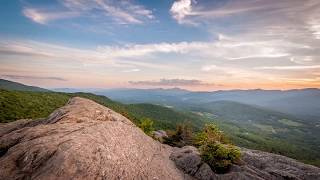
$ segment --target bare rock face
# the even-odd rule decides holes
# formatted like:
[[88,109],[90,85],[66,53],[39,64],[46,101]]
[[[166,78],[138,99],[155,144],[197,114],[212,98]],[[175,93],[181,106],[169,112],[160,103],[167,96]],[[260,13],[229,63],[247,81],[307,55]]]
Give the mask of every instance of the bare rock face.
[[26,120],[22,120],[0,126],[0,179],[99,179],[189,179],[190,177],[179,170],[169,158],[173,148],[167,145],[163,145],[147,136],[129,120],[115,112],[90,100],[79,98],[72,98],[67,105],[55,111],[46,119],[36,121]]
[[163,139],[168,137],[168,136],[166,132],[167,131],[161,130],[156,130],[158,131],[153,131],[152,134],[153,138],[161,142],[162,142],[165,140]]
[[175,148],[173,152],[170,157],[175,163],[177,167],[194,178],[202,180],[249,180],[247,179],[254,180],[320,180],[320,169],[316,167],[309,165],[304,164],[290,158],[279,155],[264,152],[255,150],[242,149],[242,161],[243,161],[241,165],[232,165],[229,172],[225,174],[215,174],[207,164],[201,160],[200,154],[196,148],[191,146],[186,146],[181,148]]

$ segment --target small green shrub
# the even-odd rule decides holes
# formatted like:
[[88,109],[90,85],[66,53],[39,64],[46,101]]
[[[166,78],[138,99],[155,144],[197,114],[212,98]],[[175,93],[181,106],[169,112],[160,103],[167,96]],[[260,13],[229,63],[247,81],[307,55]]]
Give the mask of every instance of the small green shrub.
[[152,133],[153,130],[154,132],[153,122],[152,120],[148,118],[145,118],[141,120],[139,126],[147,135],[151,135]]
[[195,137],[194,144],[199,147],[208,143],[209,142],[218,142],[226,144],[230,142],[229,141],[227,137],[226,137],[222,131],[220,131],[218,127],[214,124],[206,124],[203,130],[204,131],[199,132]]
[[216,142],[211,142],[201,146],[200,149],[202,159],[211,167],[214,172],[219,173],[223,173],[227,172],[231,165],[240,161],[241,152],[238,148],[232,145],[228,144],[223,144]]
[[217,173],[223,173],[227,172],[231,165],[240,161],[241,154],[240,150],[236,147],[230,144],[228,139],[224,136],[223,132],[219,130],[217,126],[213,124],[210,124],[205,126],[202,132],[198,133],[195,139],[195,143],[199,148],[201,155],[202,159]]

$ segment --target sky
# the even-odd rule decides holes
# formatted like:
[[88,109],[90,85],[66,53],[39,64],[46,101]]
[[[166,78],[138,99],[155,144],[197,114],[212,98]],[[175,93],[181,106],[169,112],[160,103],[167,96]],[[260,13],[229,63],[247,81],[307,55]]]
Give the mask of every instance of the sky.
[[287,89],[320,88],[320,0],[152,0],[0,0],[0,78],[48,88],[68,87],[73,88],[170,88],[177,87],[191,90],[204,91],[230,89]]

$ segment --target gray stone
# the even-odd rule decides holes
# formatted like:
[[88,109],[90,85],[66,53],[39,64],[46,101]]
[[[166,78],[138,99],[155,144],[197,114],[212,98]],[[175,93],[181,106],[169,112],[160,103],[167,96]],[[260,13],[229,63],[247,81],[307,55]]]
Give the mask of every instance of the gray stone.
[[232,165],[228,173],[224,174],[215,174],[211,169],[208,164],[202,161],[199,153],[195,147],[188,146],[180,148],[175,148],[170,157],[175,163],[178,168],[182,170],[186,173],[197,179],[204,180],[216,179],[221,180],[248,180],[246,179],[255,180],[301,180],[320,180],[320,169],[314,166],[310,165],[304,164],[293,159],[279,155],[274,154],[255,150],[242,149],[242,163],[239,165]]
[[201,180],[207,180],[216,179],[217,177],[217,175],[213,172],[208,164],[204,163],[203,163],[195,174],[194,177]]
[[200,155],[198,151],[195,147],[189,146],[185,146],[181,148],[176,148],[170,156],[170,159],[174,161],[177,167],[182,170],[186,173],[192,175],[194,175],[198,170],[202,163]]
[[100,179],[193,179],[180,171],[169,158],[173,148],[169,146],[161,144],[145,134],[129,120],[117,113],[90,100],[79,98],[73,98],[68,104],[54,112],[49,118],[34,123],[29,120],[17,121],[13,123],[6,124],[2,124],[0,128],[0,180],[21,179],[81,179],[85,180]]
[[153,131],[152,134],[153,138],[161,142],[163,142],[163,139],[168,137],[167,133],[165,132],[167,131],[161,130],[156,130],[158,131]]

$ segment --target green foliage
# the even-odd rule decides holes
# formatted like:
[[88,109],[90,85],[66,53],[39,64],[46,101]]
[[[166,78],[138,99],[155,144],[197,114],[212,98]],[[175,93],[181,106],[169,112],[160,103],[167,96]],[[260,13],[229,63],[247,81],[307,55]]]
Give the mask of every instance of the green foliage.
[[187,123],[183,124],[178,124],[175,131],[169,130],[168,133],[168,137],[166,138],[164,138],[164,143],[172,146],[181,147],[188,145],[192,145],[193,143],[193,129],[190,123]]
[[153,121],[149,118],[146,118],[142,119],[138,126],[148,135],[150,136],[152,133],[153,130],[154,132]]
[[148,118],[153,120],[153,127],[156,129],[174,129],[176,124],[185,122],[187,120],[198,121],[197,117],[160,106],[148,104],[137,104],[127,105],[113,101],[106,97],[88,93],[67,93],[45,92],[31,92],[4,90],[0,90],[0,122],[9,122],[26,118],[34,119],[47,117],[52,112],[56,109],[66,104],[69,98],[78,96],[79,97],[90,99],[115,111],[130,119],[134,123],[139,126],[140,120]]
[[23,91],[41,92],[49,92],[49,90],[33,86],[29,86],[19,83],[6,80],[2,79],[0,79],[0,89],[10,90]]
[[216,125],[211,123],[212,124],[206,124],[204,128],[203,127],[203,131],[198,133],[195,138],[195,145],[200,146],[204,145],[208,142],[214,142],[229,143],[229,141],[226,137],[222,131],[220,131]]
[[320,131],[316,132],[316,127],[311,126],[306,128],[306,122],[304,126],[292,128],[279,128],[279,126],[273,125],[276,133],[271,133],[262,129],[258,129],[254,127],[255,123],[248,123],[232,122],[225,120],[220,119],[218,120],[214,120],[214,123],[218,125],[225,133],[229,137],[232,142],[238,146],[265,151],[273,153],[279,154],[299,160],[305,163],[312,164],[320,167],[319,158],[320,160],[319,151],[320,144],[318,139]]
[[211,141],[213,142],[208,142],[200,147],[201,156],[202,158],[212,169],[214,171],[217,173],[225,173],[229,169],[232,164],[237,163],[240,161],[241,153],[239,149],[232,145],[228,144],[222,144],[218,142],[215,142]]
[[175,129],[177,124],[183,124],[187,122],[192,124],[196,129],[200,129],[204,123],[204,120],[199,116],[189,113],[174,110],[174,109],[169,108],[157,105],[149,104],[129,104],[131,105],[126,105],[126,109],[128,113],[134,114],[136,118],[141,119],[145,117],[149,118],[154,120],[154,127],[157,129],[169,129],[173,130]]
[[4,90],[0,90],[0,123],[9,122],[19,119],[30,119],[45,118],[56,109],[64,105],[68,101],[69,97],[68,95],[61,93],[56,93],[34,92],[10,91]]
[[199,147],[201,154],[202,159],[216,172],[218,173],[222,173],[226,172],[233,163],[236,163],[240,161],[240,157],[241,155],[240,150],[236,147],[230,144],[227,144],[228,142],[227,138],[224,136],[223,132],[219,130],[217,126],[213,124],[209,124],[204,127],[203,131],[198,133],[195,139],[195,143]]

